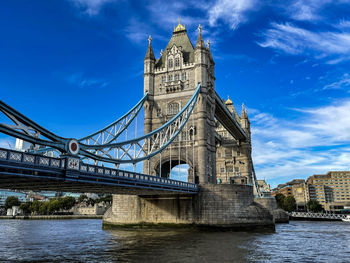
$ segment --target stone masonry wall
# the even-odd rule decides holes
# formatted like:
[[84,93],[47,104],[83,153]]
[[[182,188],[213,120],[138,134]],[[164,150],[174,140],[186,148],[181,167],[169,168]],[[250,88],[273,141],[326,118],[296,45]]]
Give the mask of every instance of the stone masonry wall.
[[205,226],[222,227],[263,226],[274,226],[272,216],[267,209],[258,204],[254,203],[252,187],[248,185],[211,185],[201,185],[198,195],[192,196],[185,195],[163,196],[144,196],[114,195],[112,209],[104,217],[104,224],[121,225],[150,223],[155,224],[192,224]]

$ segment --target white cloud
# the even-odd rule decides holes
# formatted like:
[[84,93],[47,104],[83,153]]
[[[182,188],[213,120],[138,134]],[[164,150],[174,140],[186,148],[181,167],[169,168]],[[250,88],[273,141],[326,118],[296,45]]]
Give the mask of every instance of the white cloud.
[[292,2],[290,6],[289,4],[286,9],[288,10],[287,12],[289,13],[290,17],[296,20],[305,21],[311,21],[320,20],[321,16],[319,15],[319,11],[327,4],[333,2],[330,0],[298,0]]
[[221,20],[229,25],[231,29],[236,29],[240,23],[243,23],[247,21],[248,17],[247,15],[248,11],[251,11],[256,8],[257,2],[256,0],[218,0],[215,4],[208,9],[209,21],[210,26],[215,26],[219,20]]
[[253,154],[253,158],[258,178],[272,179],[277,180],[283,178],[305,178],[317,173],[324,173],[331,170],[350,170],[350,165],[349,161],[350,157],[350,100],[346,100],[327,106],[310,109],[296,109],[295,112],[300,114],[301,116],[293,121],[277,118],[267,113],[254,113],[251,119],[252,124]]
[[344,73],[340,80],[336,81],[326,85],[323,89],[325,90],[328,89],[345,89],[343,88],[349,89],[350,87],[350,75],[348,73]]
[[104,80],[103,79],[91,78],[84,77],[82,73],[75,73],[64,77],[64,78],[68,83],[72,85],[77,86],[80,88],[103,88],[107,86],[108,86],[109,82],[107,82]]
[[105,4],[113,2],[115,2],[115,0],[70,0],[72,3],[84,13],[90,16],[93,16],[98,15],[101,10]]
[[280,23],[272,23],[271,28],[262,33],[263,41],[258,43],[262,47],[266,47],[275,49],[291,55],[310,55],[317,59],[324,59],[331,64],[337,63],[345,59],[350,59],[350,32],[330,32],[332,31],[324,32],[313,32],[309,30],[298,27],[290,23],[278,24]]

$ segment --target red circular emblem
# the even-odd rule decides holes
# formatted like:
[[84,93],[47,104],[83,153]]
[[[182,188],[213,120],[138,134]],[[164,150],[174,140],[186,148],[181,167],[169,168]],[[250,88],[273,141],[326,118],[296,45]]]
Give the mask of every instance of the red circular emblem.
[[77,150],[78,146],[75,142],[72,142],[71,145],[71,151],[75,152]]

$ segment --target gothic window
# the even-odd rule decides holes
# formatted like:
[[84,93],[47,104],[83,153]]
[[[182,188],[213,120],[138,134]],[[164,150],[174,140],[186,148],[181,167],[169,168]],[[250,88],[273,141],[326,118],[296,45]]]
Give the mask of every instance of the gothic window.
[[179,111],[179,103],[175,102],[171,102],[173,103],[169,103],[167,109],[168,114],[170,115],[174,115],[178,113]]
[[174,79],[176,81],[180,80],[179,79],[179,74],[175,74]]
[[225,149],[225,157],[232,157],[232,151],[229,147],[228,149]]
[[227,165],[226,170],[228,173],[232,173],[233,171],[233,167],[232,166],[228,166]]
[[180,65],[180,59],[179,58],[175,58],[175,67],[179,67]]
[[169,83],[171,81],[173,81],[173,75],[169,75],[168,78]]
[[166,76],[162,76],[161,79],[161,83],[165,83],[166,81]]
[[186,72],[183,72],[182,75],[182,80],[186,80]]
[[168,62],[168,67],[171,68],[173,67],[173,59],[169,59]]
[[225,171],[225,170],[222,166],[220,169],[220,173],[224,173]]

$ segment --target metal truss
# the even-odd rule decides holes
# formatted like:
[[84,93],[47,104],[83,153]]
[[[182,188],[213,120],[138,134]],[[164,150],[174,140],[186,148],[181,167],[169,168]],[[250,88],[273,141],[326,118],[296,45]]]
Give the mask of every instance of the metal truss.
[[166,123],[157,129],[143,136],[134,139],[116,143],[111,143],[100,145],[91,145],[81,144],[81,151],[84,151],[84,156],[103,162],[110,162],[118,164],[125,163],[132,163],[134,164],[151,158],[160,153],[170,144],[174,141],[177,136],[182,130],[189,119],[194,108],[200,91],[200,86],[199,84],[191,98],[179,113],[178,113]]
[[128,128],[128,127],[139,113],[148,97],[148,91],[141,100],[131,109],[125,114],[117,120],[106,127],[94,133],[80,139],[78,141],[83,144],[88,145],[102,145],[109,144],[115,142],[118,137],[122,132]]
[[[8,124],[0,123],[0,132],[18,138],[36,145],[41,145],[59,150],[61,153],[75,155],[99,161],[117,164],[126,163],[136,163],[151,158],[164,150],[176,137],[182,130],[189,118],[193,110],[199,94],[200,88],[199,84],[193,95],[182,110],[161,127],[147,134],[135,139],[120,142],[116,142],[117,137],[127,128],[140,111],[148,95],[148,93],[128,112],[116,121],[99,131],[78,140],[69,138],[60,137],[44,128],[1,101],[0,102],[0,111],[14,123]],[[48,152],[49,148],[40,149],[41,152]]]

